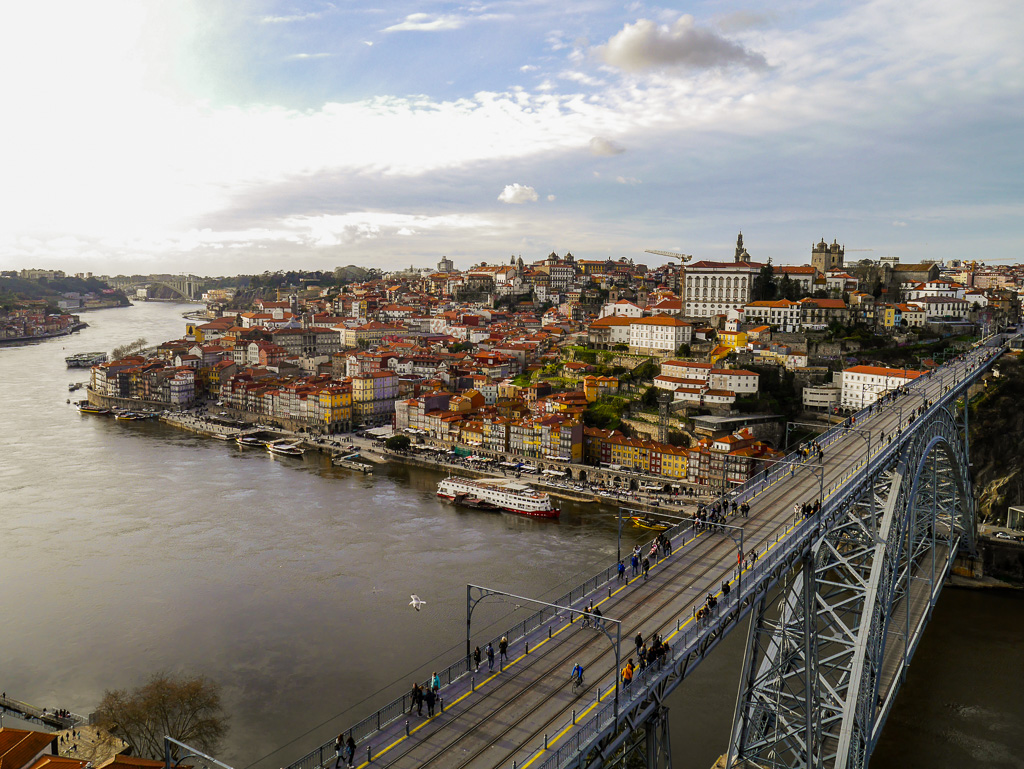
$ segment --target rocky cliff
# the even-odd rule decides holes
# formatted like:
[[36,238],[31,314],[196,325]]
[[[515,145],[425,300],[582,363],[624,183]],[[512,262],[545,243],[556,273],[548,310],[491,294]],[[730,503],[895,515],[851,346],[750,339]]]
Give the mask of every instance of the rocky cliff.
[[1005,524],[1008,506],[1024,504],[1024,364],[1019,357],[1004,355],[996,365],[997,376],[989,377],[980,394],[972,399],[970,418],[970,435],[973,482],[979,503],[979,515],[982,522]]

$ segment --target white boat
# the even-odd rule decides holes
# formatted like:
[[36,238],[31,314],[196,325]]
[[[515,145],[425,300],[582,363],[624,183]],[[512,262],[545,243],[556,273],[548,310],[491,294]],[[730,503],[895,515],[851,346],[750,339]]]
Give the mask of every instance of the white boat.
[[245,448],[250,447],[248,448],[265,446],[267,442],[264,439],[249,435],[239,435],[235,440],[238,446]]
[[449,477],[440,482],[437,492],[439,497],[451,500],[455,503],[465,502],[474,507],[491,507],[518,514],[534,517],[555,518],[559,516],[560,510],[554,507],[548,494],[540,492],[525,484],[507,480],[495,479],[472,480],[463,478]]
[[301,448],[296,441],[289,439],[278,439],[268,442],[266,445],[267,450],[273,454],[283,456],[300,457],[305,453],[305,449]]

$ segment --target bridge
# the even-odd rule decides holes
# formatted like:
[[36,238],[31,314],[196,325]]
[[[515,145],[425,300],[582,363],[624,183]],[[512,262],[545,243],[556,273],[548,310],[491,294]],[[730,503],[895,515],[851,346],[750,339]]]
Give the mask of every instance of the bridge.
[[[728,767],[866,767],[944,581],[960,549],[974,549],[976,524],[969,468],[967,389],[987,371],[1007,342],[994,336],[965,355],[913,381],[816,438],[823,456],[795,451],[729,493],[728,500],[751,505],[748,517],[733,515],[724,526],[695,526],[687,520],[668,531],[673,552],[653,555],[651,573],[618,575],[614,564],[549,604],[478,586],[467,586],[466,655],[441,672],[437,712],[416,714],[407,694],[344,731],[357,742],[356,766],[533,769],[642,765],[654,769],[672,765],[665,699],[747,617],[746,648],[727,759]],[[536,611],[502,634],[509,641],[509,656],[478,666],[469,651],[500,640],[473,636],[472,613],[480,601],[505,601],[515,607],[534,606]],[[622,686],[618,672],[628,657],[637,658],[633,637],[639,632],[649,644],[657,633],[667,645],[664,654]],[[292,763],[288,769],[327,769],[337,762],[332,741]],[[571,687],[568,672],[577,661],[585,668],[585,687]],[[602,611],[597,630],[590,625],[589,605]],[[805,515],[802,505],[820,501],[820,512]]]
[[204,279],[191,275],[170,276],[166,275],[150,275],[138,280],[118,278],[108,278],[108,284],[115,288],[127,291],[138,289],[154,287],[164,287],[176,293],[184,299],[194,301],[201,298],[204,288]]

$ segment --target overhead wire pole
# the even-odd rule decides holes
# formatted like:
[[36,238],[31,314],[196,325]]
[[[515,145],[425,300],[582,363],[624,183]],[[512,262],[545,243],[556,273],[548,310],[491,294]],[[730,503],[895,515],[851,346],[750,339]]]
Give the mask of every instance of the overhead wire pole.
[[[471,617],[476,605],[486,598],[494,596],[556,609],[556,617],[559,610],[569,612],[570,622],[574,613],[588,617],[597,629],[604,633],[612,646],[615,657],[615,664],[613,675],[615,680],[614,715],[617,727],[619,715],[619,671],[621,664],[621,621],[612,618],[551,603],[473,584],[467,584],[467,627],[466,648],[467,670],[469,666],[471,637]],[[614,640],[605,626],[605,622],[615,623],[616,633]],[[479,595],[474,598],[473,590],[479,591]]]

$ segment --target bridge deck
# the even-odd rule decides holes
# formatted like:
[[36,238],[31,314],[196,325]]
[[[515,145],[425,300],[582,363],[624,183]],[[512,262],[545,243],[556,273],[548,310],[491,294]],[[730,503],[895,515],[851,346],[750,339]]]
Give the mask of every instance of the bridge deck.
[[[503,672],[487,673],[486,659],[472,691],[468,676],[440,690],[446,705],[432,718],[409,715],[407,736],[405,719],[398,719],[357,748],[357,766],[367,767],[366,750],[370,746],[375,767],[514,767],[525,769],[543,757],[545,736],[551,746],[573,732],[573,713],[581,723],[614,697],[615,655],[606,637],[598,631],[582,628],[578,619],[570,624],[562,618],[545,627],[525,639],[530,651],[526,655],[522,641],[509,649],[510,659]],[[736,600],[736,545],[726,535],[703,532],[685,542],[673,541],[674,554],[656,565],[646,581],[639,577],[615,584],[612,595],[595,601],[606,617],[622,620],[622,664],[635,651],[632,639],[638,631],[647,638],[656,631],[670,642],[695,621],[691,615],[711,592],[723,603],[719,585],[728,578],[734,589],[729,599]],[[764,555],[793,524],[793,506],[818,499],[823,486],[826,498],[840,490],[844,482],[854,476],[867,458],[866,434],[870,434],[872,456],[891,448],[884,439],[906,424],[910,411],[923,402],[919,394],[907,394],[856,422],[857,432],[844,432],[825,448],[824,463],[809,461],[760,490],[752,499],[749,519],[735,518],[729,522],[744,528],[744,550]],[[899,665],[903,644],[893,635],[883,677],[891,684]],[[585,667],[587,686],[581,694],[573,695],[567,676],[577,660]],[[934,375],[921,383],[918,391],[934,402],[949,381]],[[911,590],[911,617],[922,614],[929,598]],[[313,765],[332,766],[334,756],[313,754]],[[890,631],[897,634],[899,621],[893,620]],[[620,695],[621,702],[638,691]],[[639,690],[643,682],[634,681],[633,687]]]

